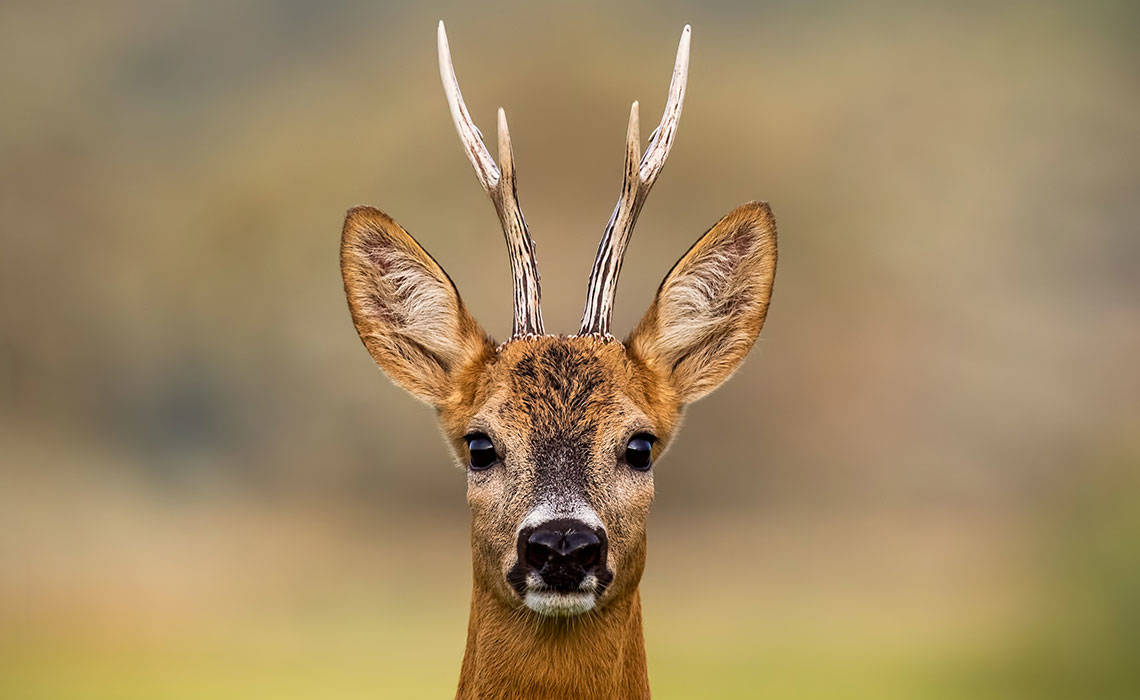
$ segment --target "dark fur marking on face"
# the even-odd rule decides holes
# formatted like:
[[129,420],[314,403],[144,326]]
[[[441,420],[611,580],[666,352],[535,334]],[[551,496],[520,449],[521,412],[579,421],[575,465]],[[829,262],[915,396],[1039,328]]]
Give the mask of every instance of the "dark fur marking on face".
[[572,494],[586,503],[586,472],[592,456],[593,446],[598,430],[596,416],[614,402],[612,392],[606,390],[605,373],[598,365],[599,360],[592,352],[564,344],[551,344],[521,358],[512,370],[512,386],[516,404],[526,412],[530,423],[529,448],[535,467],[536,482],[535,497],[539,502],[556,493],[563,499]]

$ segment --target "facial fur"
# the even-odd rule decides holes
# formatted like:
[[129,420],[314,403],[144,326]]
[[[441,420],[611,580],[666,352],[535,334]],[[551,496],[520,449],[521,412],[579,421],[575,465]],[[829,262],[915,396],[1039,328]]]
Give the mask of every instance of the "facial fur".
[[[475,577],[511,606],[529,605],[549,614],[580,612],[635,590],[643,570],[646,520],[654,491],[652,471],[636,471],[624,462],[625,447],[631,436],[644,432],[658,438],[653,447],[654,459],[666,448],[682,407],[667,383],[626,352],[623,344],[591,336],[560,337],[544,336],[506,343],[493,361],[470,373],[440,410],[440,419],[461,463],[467,463],[465,436],[475,431],[490,436],[502,461],[488,470],[468,472],[467,500],[472,513]],[[568,597],[546,593],[532,571],[528,577],[517,545],[521,529],[559,518],[573,518],[604,530],[608,544],[603,571],[584,582],[585,595]]]

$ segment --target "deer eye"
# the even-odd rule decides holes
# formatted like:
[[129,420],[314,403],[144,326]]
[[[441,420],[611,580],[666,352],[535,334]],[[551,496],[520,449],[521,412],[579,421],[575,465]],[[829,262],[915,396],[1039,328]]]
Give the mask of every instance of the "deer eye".
[[633,436],[627,444],[625,452],[625,460],[630,467],[639,471],[648,471],[651,465],[651,448],[656,439],[655,437],[646,433],[640,433]]
[[499,459],[491,439],[485,433],[472,433],[464,437],[467,443],[469,455],[469,469],[479,471],[487,469],[494,465]]

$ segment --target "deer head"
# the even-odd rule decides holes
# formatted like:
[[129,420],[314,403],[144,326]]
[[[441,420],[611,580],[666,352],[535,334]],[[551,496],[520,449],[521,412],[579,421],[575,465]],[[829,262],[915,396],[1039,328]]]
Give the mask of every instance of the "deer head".
[[668,157],[681,115],[688,68],[690,27],[683,29],[663,117],[642,154],[637,101],[630,110],[622,191],[604,232],[589,281],[584,315],[577,335],[546,335],[540,310],[540,284],[533,243],[518,202],[513,155],[504,111],[498,110],[498,164],[488,151],[463,102],[442,22],[438,34],[440,72],[453,119],[465,151],[496,210],[506,238],[514,284],[513,333],[506,342],[496,345],[469,313],[447,273],[397,222],[378,210],[361,206],[348,212],[343,231],[340,261],[352,320],[369,353],[393,381],[437,410],[439,422],[467,479],[467,498],[472,516],[475,587],[506,608],[549,616],[569,616],[600,608],[635,593],[644,567],[647,516],[654,493],[654,464],[672,441],[684,406],[712,391],[737,368],[761,330],[768,306],[776,262],[776,226],[766,203],[743,204],[719,220],[685,253],[665,277],[650,308],[624,343],[612,337],[610,324],[615,288],[635,221]]

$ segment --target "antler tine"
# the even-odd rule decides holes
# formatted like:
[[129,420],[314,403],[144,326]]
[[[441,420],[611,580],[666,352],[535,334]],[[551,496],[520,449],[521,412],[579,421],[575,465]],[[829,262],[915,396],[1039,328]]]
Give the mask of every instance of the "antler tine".
[[659,126],[654,130],[640,166],[640,178],[650,188],[662,170],[670,152],[680,119],[687,83],[690,46],[691,27],[686,24],[681,35],[665,108]]
[[510,257],[514,292],[514,312],[512,338],[544,333],[540,304],[541,291],[534,246],[518,201],[512,148],[504,109],[498,109],[498,139],[500,170],[483,142],[481,134],[471,118],[462,97],[455,73],[443,21],[440,21],[437,34],[440,74],[454,123],[465,151],[481,184],[490,197],[502,226]]
[[544,329],[540,304],[541,298],[540,279],[537,267],[534,242],[530,235],[518,201],[513,154],[505,112],[501,106],[498,111],[498,123],[499,155],[502,173],[492,198],[504,232],[509,252],[514,284],[514,317],[512,338],[527,335],[543,335]]
[[476,171],[479,181],[488,192],[494,189],[499,179],[500,173],[491,155],[483,143],[481,133],[472,121],[462,96],[456,77],[443,21],[438,24],[437,36],[440,76],[455,126],[467,156]]
[[639,102],[632,103],[627,134],[627,146],[624,181],[620,195],[602,237],[589,282],[585,308],[579,334],[593,334],[609,337],[614,295],[624,256],[637,218],[653,185],[664,166],[672,146],[681,115],[687,82],[691,28],[688,24],[682,31],[666,103],[661,121],[652,134],[644,156],[640,152]]

